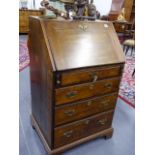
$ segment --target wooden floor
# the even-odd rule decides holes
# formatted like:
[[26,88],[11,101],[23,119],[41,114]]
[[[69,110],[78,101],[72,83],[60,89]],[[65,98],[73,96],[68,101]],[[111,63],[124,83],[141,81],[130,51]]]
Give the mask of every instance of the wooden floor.
[[[87,143],[81,145],[75,148],[64,153],[62,154],[65,155],[134,155],[135,153],[135,131],[134,133],[135,127],[135,109],[123,102],[122,100],[118,99],[113,124],[114,129],[114,134],[112,138],[107,140],[102,139],[104,138],[99,138]],[[20,130],[19,128],[20,134],[20,155],[44,155],[46,154],[43,146],[38,136],[35,131],[35,130],[32,129],[30,121],[31,105],[30,89],[29,72],[29,67],[28,67],[21,71],[19,76],[20,80],[20,97],[19,101],[20,105]]]

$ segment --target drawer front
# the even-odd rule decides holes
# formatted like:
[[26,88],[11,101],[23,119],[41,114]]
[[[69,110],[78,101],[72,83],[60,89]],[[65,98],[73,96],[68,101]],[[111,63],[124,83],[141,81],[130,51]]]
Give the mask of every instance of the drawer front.
[[81,102],[73,103],[71,104],[58,107],[55,108],[55,124],[56,126],[61,125],[65,123],[67,123],[81,119],[95,114],[103,112],[110,109],[114,109],[118,94],[117,93],[113,93],[113,94],[102,96],[104,97],[99,97],[94,99]]
[[62,86],[74,84],[86,82],[92,82],[100,80],[104,78],[110,77],[119,76],[121,72],[121,67],[120,65],[116,65],[118,66],[102,67],[103,68],[99,67],[94,69],[89,69],[81,71],[71,71],[65,72],[60,74],[60,78],[58,75],[57,84],[60,86]]
[[90,135],[92,134],[108,128],[111,127],[112,119],[113,115],[113,111],[110,111],[108,112],[96,115],[95,116],[72,123],[62,126],[58,127],[54,129],[54,147],[56,148],[66,144],[70,143],[74,141]]
[[103,80],[96,82],[89,83],[73,86],[66,87],[57,89],[55,91],[55,99],[56,105],[58,105],[70,102],[76,101],[87,98],[95,96],[102,95],[108,93],[117,91],[119,86],[120,81],[120,77],[116,77],[118,78],[114,78]]

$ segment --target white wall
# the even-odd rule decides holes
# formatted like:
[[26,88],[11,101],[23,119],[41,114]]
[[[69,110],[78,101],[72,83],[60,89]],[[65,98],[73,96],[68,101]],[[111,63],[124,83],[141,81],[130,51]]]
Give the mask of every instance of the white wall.
[[36,9],[39,9],[41,7],[40,2],[43,0],[35,0],[35,5]]
[[94,0],[94,4],[96,5],[97,9],[100,13],[102,15],[108,15],[110,11],[112,2],[112,0]]
[[[28,9],[38,9],[41,7],[40,2],[43,0],[35,0],[35,8],[34,8],[33,4],[33,0],[27,0],[27,5]],[[21,8],[22,7],[21,2],[23,0],[19,0],[19,8]]]

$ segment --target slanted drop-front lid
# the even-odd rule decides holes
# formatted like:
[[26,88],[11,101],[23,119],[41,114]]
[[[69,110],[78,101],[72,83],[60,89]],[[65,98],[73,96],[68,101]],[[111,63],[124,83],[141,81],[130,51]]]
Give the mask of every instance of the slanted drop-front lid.
[[55,62],[56,68],[58,71],[85,67],[89,67],[105,65],[110,64],[123,63],[125,59],[124,56],[121,45],[120,44],[117,35],[111,22],[91,21],[68,21],[64,20],[60,21],[56,20],[44,20],[43,23],[49,43],[53,57]]

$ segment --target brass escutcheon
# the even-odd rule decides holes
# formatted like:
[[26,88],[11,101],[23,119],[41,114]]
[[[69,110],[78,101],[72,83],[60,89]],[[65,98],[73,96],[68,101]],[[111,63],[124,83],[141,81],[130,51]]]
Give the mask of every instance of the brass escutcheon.
[[87,104],[87,106],[90,106],[92,103],[92,101],[88,101]]
[[88,27],[86,24],[79,24],[79,28],[84,31],[86,31]]

